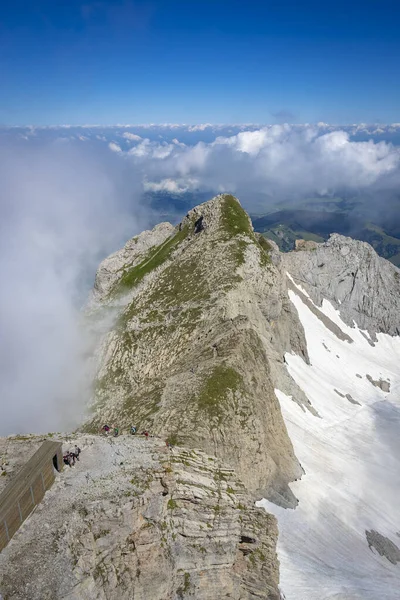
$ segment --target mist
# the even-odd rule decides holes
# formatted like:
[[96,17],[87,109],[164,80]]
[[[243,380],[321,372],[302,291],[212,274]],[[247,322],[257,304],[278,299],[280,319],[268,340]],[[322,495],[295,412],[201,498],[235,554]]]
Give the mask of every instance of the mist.
[[86,301],[100,259],[116,249],[146,225],[146,217],[139,204],[138,187],[132,174],[123,163],[107,152],[62,141],[51,143],[27,145],[17,143],[0,146],[1,217],[0,224],[0,337],[0,435],[15,433],[60,431],[75,427],[84,411],[88,398],[85,377],[85,356],[88,342],[82,325],[81,308]]

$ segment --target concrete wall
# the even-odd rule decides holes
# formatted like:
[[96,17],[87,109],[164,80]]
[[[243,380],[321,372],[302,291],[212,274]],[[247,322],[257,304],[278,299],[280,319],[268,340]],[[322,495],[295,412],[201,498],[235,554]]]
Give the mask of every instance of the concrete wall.
[[6,546],[23,522],[42,499],[45,493],[53,484],[55,477],[54,461],[60,471],[63,465],[62,454],[62,442],[45,441],[38,450],[3,491],[0,496],[0,552]]

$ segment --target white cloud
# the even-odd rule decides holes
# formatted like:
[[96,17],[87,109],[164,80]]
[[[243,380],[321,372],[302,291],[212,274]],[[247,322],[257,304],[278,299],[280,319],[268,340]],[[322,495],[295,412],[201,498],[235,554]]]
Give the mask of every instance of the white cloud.
[[0,328],[1,334],[0,357],[0,435],[30,431],[47,432],[76,426],[85,406],[86,396],[84,360],[88,340],[83,333],[79,309],[92,285],[95,271],[101,259],[120,246],[147,223],[137,224],[138,205],[140,196],[134,180],[126,179],[125,168],[118,155],[103,151],[93,154],[93,147],[76,141],[30,146],[24,142],[0,144],[0,178],[2,182],[0,232]]
[[174,145],[170,144],[163,143],[162,145],[154,146],[153,145],[152,152],[152,157],[155,158],[160,159],[164,159],[168,157],[174,149]]
[[146,191],[160,192],[158,191],[167,192],[173,194],[180,194],[197,189],[198,185],[198,181],[195,179],[178,179],[176,180],[167,178],[157,182],[144,181],[143,185]]
[[124,138],[130,141],[141,141],[142,139],[142,137],[138,135],[128,132],[124,132],[122,136]]
[[114,142],[110,142],[108,145],[111,151],[119,153],[123,151],[122,150],[120,146]]
[[206,170],[208,158],[212,152],[212,147],[202,142],[200,142],[194,146],[188,147],[177,152],[174,156],[175,167],[179,174],[189,176],[191,172],[197,173]]
[[361,142],[351,140],[348,132],[338,130],[328,131],[321,135],[317,126],[297,127],[286,125],[276,125],[253,131],[245,131],[229,137],[219,137],[211,143],[200,142],[193,146],[152,142],[145,140],[128,154],[135,160],[140,158],[143,174],[152,182],[169,181],[179,181],[179,188],[192,187],[191,181],[195,180],[197,189],[214,191],[229,190],[245,196],[249,192],[278,196],[284,194],[298,196],[316,193],[332,194],[336,190],[348,189],[354,191],[384,182],[389,177],[399,175],[400,163],[399,149],[384,142],[375,143],[371,141]]
[[134,147],[129,150],[129,155],[132,156],[140,158],[148,155],[150,151],[150,140],[146,138],[141,141],[138,145]]
[[174,150],[177,144],[169,144],[166,142],[160,142],[150,141],[147,137],[138,144],[129,150],[128,153],[131,157],[134,157],[142,159],[147,157],[153,159],[164,159],[170,156]]
[[386,186],[393,176],[400,180],[400,152],[398,148],[384,142],[375,143],[371,140],[366,142],[352,140],[348,131],[334,129],[326,124],[297,126],[284,124],[265,127],[252,131],[243,131],[234,135],[217,137],[212,143],[200,142],[192,146],[181,144],[175,138],[172,143],[152,141],[146,138],[128,151],[118,153],[132,161],[132,169],[140,166],[143,181],[147,181],[146,186],[173,192],[192,189],[195,180],[195,189],[213,192],[228,190],[243,196],[244,203],[254,194],[263,194],[277,199],[282,195],[296,197],[313,194],[331,194],[338,190],[349,190],[355,192],[376,185]]
[[275,140],[281,137],[282,132],[290,132],[290,125],[273,125],[275,126],[263,128],[255,131],[246,131],[230,137],[219,137],[215,140],[214,145],[223,144],[227,145],[240,152],[246,153],[255,156],[265,147],[274,143]]
[[213,126],[213,125],[209,123],[204,123],[206,124],[200,124],[188,127],[188,131],[191,132],[203,131],[207,129],[208,128],[212,128]]

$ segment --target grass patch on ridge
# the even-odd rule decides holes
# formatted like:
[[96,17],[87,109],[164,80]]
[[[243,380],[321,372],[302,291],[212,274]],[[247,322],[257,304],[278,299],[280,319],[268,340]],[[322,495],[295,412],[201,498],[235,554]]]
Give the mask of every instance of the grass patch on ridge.
[[189,228],[185,226],[172,237],[170,237],[160,245],[150,250],[148,254],[142,262],[135,266],[127,269],[125,271],[113,289],[111,294],[114,296],[121,294],[137,285],[146,275],[160,266],[169,258],[173,251],[187,236]]
[[223,229],[228,235],[228,239],[239,234],[246,234],[253,238],[254,236],[249,218],[244,210],[236,199],[231,195],[225,195],[221,208],[221,218]]
[[252,241],[248,242],[244,239],[239,239],[237,246],[234,250],[234,254],[238,267],[245,263],[245,251],[248,244],[252,242],[256,244],[261,249],[260,256],[260,262],[261,266],[265,266],[270,263],[269,254],[273,248],[264,237],[257,238],[254,233],[251,222],[246,212],[232,195],[225,195],[221,208],[221,220],[223,229],[227,236],[227,240],[231,239],[240,234],[245,235]]
[[221,419],[223,415],[223,406],[228,398],[229,390],[234,392],[243,387],[243,378],[235,369],[229,366],[221,365],[217,365],[214,369],[203,385],[199,393],[195,399],[200,409],[208,413],[209,417],[217,417]]

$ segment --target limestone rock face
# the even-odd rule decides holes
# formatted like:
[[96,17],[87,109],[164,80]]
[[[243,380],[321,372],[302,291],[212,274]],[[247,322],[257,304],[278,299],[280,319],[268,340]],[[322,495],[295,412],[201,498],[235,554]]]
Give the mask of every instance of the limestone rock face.
[[311,251],[316,249],[318,245],[318,243],[312,240],[296,239],[295,242],[295,251]]
[[[0,592],[6,600],[169,600],[194,599],[279,600],[278,581],[278,565],[275,549],[277,529],[275,518],[254,506],[234,472],[216,459],[198,451],[175,448],[170,450],[159,440],[124,436],[110,439],[98,436],[65,439],[65,450],[77,443],[82,449],[80,460],[73,468],[65,468],[38,508],[22,527],[0,556]],[[8,448],[17,452],[21,442],[8,440]]]
[[[93,408],[94,413],[84,430],[94,432],[106,422],[116,422],[122,427],[137,426],[140,430],[146,429],[187,447],[198,448],[213,454],[235,469],[249,490],[259,496],[267,496],[285,505],[296,505],[287,483],[301,476],[302,471],[294,455],[274,392],[275,383],[281,379],[281,388],[288,389],[293,386],[283,366],[283,353],[294,348],[307,359],[307,351],[301,326],[290,304],[279,254],[267,241],[254,234],[249,217],[234,197],[223,194],[193,209],[169,237],[130,266],[126,263],[125,249],[113,256],[112,264],[124,266],[118,279],[109,279],[109,259],[101,266],[96,280],[98,289],[105,290],[97,309],[100,316],[103,304],[118,309],[116,321],[102,341]],[[90,317],[96,318],[95,308]]]
[[316,249],[305,252],[292,252],[282,256],[283,263],[296,282],[304,288],[316,304],[320,305],[324,298],[330,301],[340,312],[342,319],[352,327],[354,320],[361,329],[368,330],[373,340],[379,331],[393,335],[400,335],[400,270],[388,261],[378,256],[369,244],[336,234],[333,234],[327,242],[316,245]]
[[[289,396],[316,421],[320,416],[285,367],[291,352],[310,364],[304,331],[291,298],[295,293],[338,339],[353,343],[352,337],[319,308],[324,298],[331,302],[347,323],[369,331],[368,342],[373,345],[377,332],[400,334],[400,270],[378,256],[368,244],[333,234],[328,242],[298,244],[296,251],[282,255],[275,244],[254,233],[250,220],[237,199],[225,194],[192,209],[176,228],[166,222],[137,236],[100,265],[86,315],[93,336],[95,376],[91,412],[77,437],[64,437],[65,451],[76,442],[83,450],[80,462],[72,469],[66,467],[42,502],[0,555],[0,595],[6,600],[223,600],[280,600],[278,564],[276,554],[277,528],[275,518],[253,504],[262,496],[287,509],[298,504],[288,484],[302,476],[303,471],[294,453],[274,390]],[[34,436],[0,439],[0,491],[42,441]],[[394,563],[399,561],[397,547],[376,530],[365,530],[369,545]],[[105,423],[127,433],[132,425],[155,436],[149,439],[125,435],[109,439],[98,434]],[[390,392],[391,380],[378,378],[372,370],[366,380],[384,392]],[[347,404],[361,405],[349,392],[332,389]]]
[[107,299],[108,293],[115,283],[120,279],[121,275],[127,267],[131,268],[141,262],[151,248],[155,247],[163,243],[171,234],[175,228],[169,223],[159,223],[153,230],[144,232],[128,241],[122,250],[116,252],[104,260],[101,264],[96,275],[91,304],[97,303]]

